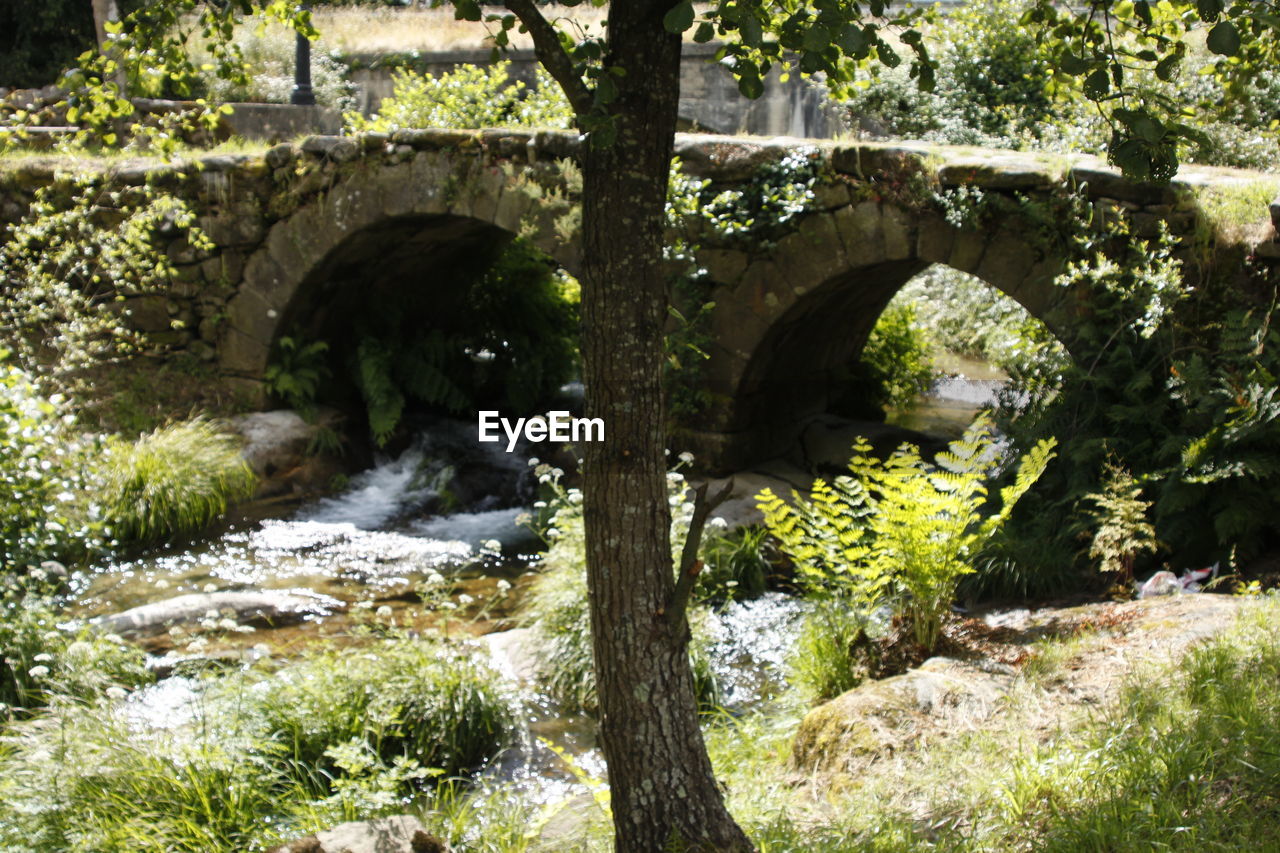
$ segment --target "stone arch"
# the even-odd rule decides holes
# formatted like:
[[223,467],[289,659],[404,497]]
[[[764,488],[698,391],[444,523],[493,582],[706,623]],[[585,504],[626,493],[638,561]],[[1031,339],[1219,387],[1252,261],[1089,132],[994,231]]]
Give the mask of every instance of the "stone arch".
[[784,451],[808,416],[825,411],[847,364],[856,359],[885,306],[906,282],[930,265],[940,263],[971,274],[1016,300],[1070,347],[1070,327],[1077,295],[1053,284],[1066,261],[1023,223],[1008,221],[979,229],[958,228],[931,210],[909,209],[888,200],[857,201],[806,217],[770,251],[739,265],[742,271],[729,277],[710,269],[720,283],[714,290],[711,356],[707,364],[708,389],[721,403],[708,420],[687,429],[689,443],[719,468],[732,469]]
[[553,189],[564,180],[554,160],[526,165],[491,160],[482,150],[422,150],[391,164],[380,158],[346,164],[327,188],[272,225],[260,247],[246,261],[240,285],[229,302],[217,345],[221,368],[229,376],[258,380],[263,376],[273,344],[306,301],[313,299],[324,281],[335,276],[352,279],[362,261],[376,266],[371,274],[389,275],[416,265],[420,271],[468,249],[493,245],[522,233],[573,274],[579,267],[578,237],[566,223],[574,204],[566,193]]

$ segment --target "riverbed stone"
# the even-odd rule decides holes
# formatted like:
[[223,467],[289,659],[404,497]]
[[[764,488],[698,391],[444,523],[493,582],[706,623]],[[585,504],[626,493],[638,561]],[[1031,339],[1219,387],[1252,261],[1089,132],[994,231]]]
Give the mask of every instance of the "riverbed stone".
[[801,723],[792,745],[791,767],[805,773],[854,773],[868,762],[906,746],[930,730],[971,723],[991,716],[1011,682],[1011,676],[984,672],[971,665],[949,658],[930,658],[918,668],[890,678],[867,682],[810,711]]
[[300,622],[309,616],[324,616],[340,606],[338,600],[320,595],[305,595],[276,591],[226,591],[220,592],[187,594],[133,608],[119,613],[98,617],[90,621],[91,625],[105,632],[124,636],[161,634],[173,626],[196,623],[213,614],[234,619],[240,624],[276,627]]
[[419,819],[407,815],[400,815],[358,822],[348,822],[271,849],[268,853],[449,853],[451,847],[447,842],[429,833]]
[[304,419],[297,411],[285,409],[238,415],[228,421],[230,428],[246,442],[241,453],[260,480],[254,497],[261,499],[291,493],[303,493],[323,489],[341,469],[339,461],[312,451],[318,435],[324,430],[339,431],[343,417],[334,409],[320,409],[312,420]]

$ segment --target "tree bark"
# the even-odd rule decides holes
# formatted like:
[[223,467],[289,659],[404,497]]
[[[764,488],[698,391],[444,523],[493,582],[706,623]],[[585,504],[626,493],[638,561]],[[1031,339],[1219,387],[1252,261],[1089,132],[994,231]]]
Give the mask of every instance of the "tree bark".
[[675,132],[679,87],[680,37],[666,32],[661,21],[670,0],[613,0],[608,17],[609,50],[605,68],[622,68],[626,74],[614,77],[620,95],[610,107],[617,136],[610,146],[592,146],[585,156],[583,202],[584,276],[582,354],[588,416],[604,419],[607,440],[585,446],[584,505],[593,642],[600,706],[601,743],[608,764],[617,851],[651,853],[668,849],[747,851],[752,846],[726,809],[702,740],[687,649],[688,629],[682,616],[674,630],[666,614],[674,588],[665,474],[665,410],[661,374],[668,289],[662,256],[666,185]]

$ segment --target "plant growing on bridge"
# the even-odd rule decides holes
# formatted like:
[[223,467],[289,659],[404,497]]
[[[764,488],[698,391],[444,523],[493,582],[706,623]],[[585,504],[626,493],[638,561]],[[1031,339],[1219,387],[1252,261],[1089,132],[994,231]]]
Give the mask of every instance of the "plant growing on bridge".
[[1054,440],[1042,440],[1018,460],[1012,482],[999,491],[999,506],[985,515],[989,483],[1003,463],[988,419],[980,418],[931,463],[922,458],[918,448],[905,443],[886,460],[872,456],[869,442],[859,438],[848,466],[852,475],[831,483],[816,479],[808,500],[793,492],[794,507],[766,488],[757,498],[766,523],[809,587],[840,596],[853,609],[868,615],[886,602],[905,621],[917,643],[927,649],[934,648],[960,578],[974,571],[972,560],[1008,520],[1018,500],[1040,476],[1053,455]]
[[21,367],[41,377],[43,384],[74,395],[77,402],[89,402],[87,371],[137,350],[146,340],[129,325],[129,315],[140,303],[135,299],[161,291],[175,271],[161,241],[181,235],[194,247],[208,248],[211,244],[195,224],[195,215],[183,201],[150,186],[116,190],[105,187],[100,177],[79,174],[40,188],[24,217],[6,231],[0,253],[0,341]]

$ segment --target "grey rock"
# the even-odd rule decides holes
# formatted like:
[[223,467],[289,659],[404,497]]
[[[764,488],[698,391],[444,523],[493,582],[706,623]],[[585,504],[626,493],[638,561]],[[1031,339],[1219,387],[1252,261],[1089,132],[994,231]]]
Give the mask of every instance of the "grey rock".
[[346,823],[272,849],[269,853],[448,853],[451,849],[448,843],[430,834],[419,820],[411,816],[401,815],[367,821]]
[[925,729],[984,719],[993,714],[1013,679],[1009,676],[982,672],[979,668],[948,658],[930,658],[918,668],[890,678],[865,683],[810,711],[801,723],[792,745],[792,767],[805,772],[854,772],[867,761],[893,751]]
[[532,628],[517,628],[488,634],[478,638],[487,647],[498,668],[517,682],[531,683],[536,680],[538,663],[534,647],[537,642],[537,631]]
[[104,632],[122,635],[152,634],[161,633],[174,625],[198,622],[211,612],[229,616],[241,624],[279,626],[303,621],[307,616],[323,616],[340,606],[336,599],[318,595],[303,595],[274,591],[256,592],[223,592],[187,594],[133,608],[123,612],[93,619],[90,624]]

